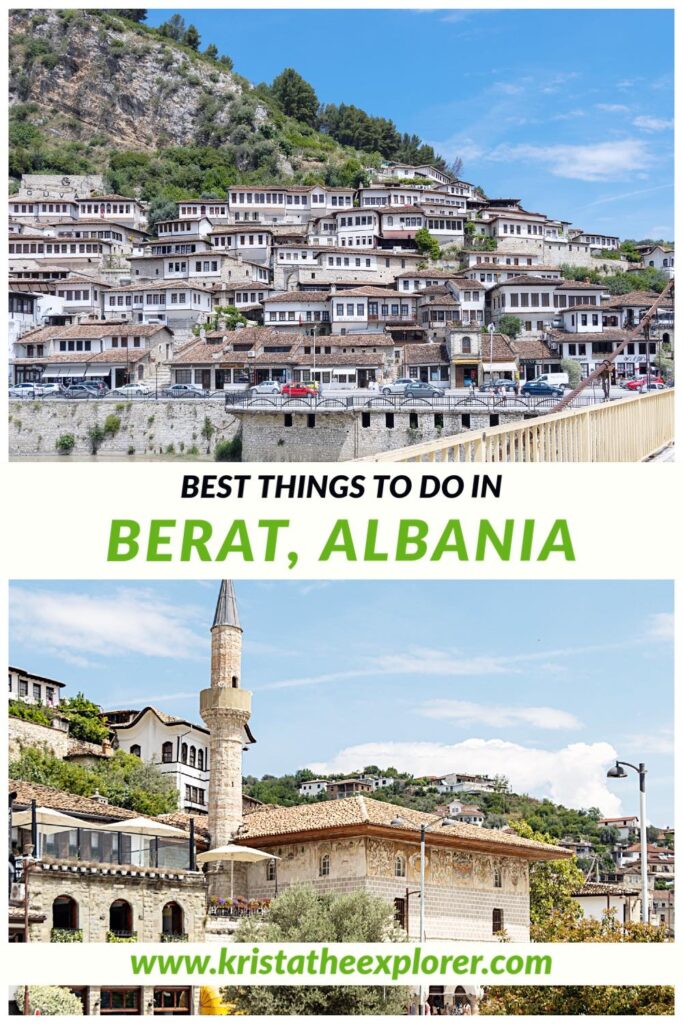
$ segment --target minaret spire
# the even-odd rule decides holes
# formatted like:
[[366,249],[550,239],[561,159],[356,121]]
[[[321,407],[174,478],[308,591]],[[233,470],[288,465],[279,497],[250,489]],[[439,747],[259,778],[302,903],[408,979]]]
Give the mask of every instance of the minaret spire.
[[212,629],[218,626],[230,626],[241,629],[235,592],[232,580],[222,580],[213,622]]
[[242,822],[242,754],[247,724],[251,715],[251,693],[241,688],[241,657],[243,632],[239,620],[235,591],[231,581],[222,581],[211,631],[211,685],[200,692],[200,714],[210,732],[210,764],[208,820],[212,848],[229,844]]

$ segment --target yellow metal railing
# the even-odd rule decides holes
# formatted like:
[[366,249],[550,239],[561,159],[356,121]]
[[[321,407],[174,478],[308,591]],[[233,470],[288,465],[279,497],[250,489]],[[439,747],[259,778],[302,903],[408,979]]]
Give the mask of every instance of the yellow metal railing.
[[361,462],[640,462],[673,441],[674,433],[674,389],[668,389],[632,399],[618,400],[577,410],[568,410],[489,429],[470,431],[361,458]]

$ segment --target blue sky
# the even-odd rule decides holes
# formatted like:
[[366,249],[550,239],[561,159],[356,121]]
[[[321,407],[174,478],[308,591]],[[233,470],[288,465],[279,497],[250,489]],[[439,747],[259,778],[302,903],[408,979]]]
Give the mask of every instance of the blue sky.
[[[317,771],[349,771],[373,763],[421,774],[471,769],[509,775],[516,790],[552,798],[573,806],[600,806],[604,813],[638,812],[635,782],[606,782],[605,771],[615,756],[649,764],[650,818],[661,826],[673,822],[672,718],[673,714],[673,593],[671,584],[651,582],[492,582],[311,582],[238,582],[236,588],[244,632],[243,685],[254,692],[252,726],[257,742],[245,757],[245,774],[281,773],[310,765]],[[10,596],[10,648],[12,664],[65,681],[67,695],[81,690],[105,707],[141,707],[149,703],[198,722],[198,692],[209,683],[210,628],[219,586],[215,582],[129,583],[64,581],[13,583]]]
[[[400,130],[417,134],[448,158],[464,158],[463,178],[483,187],[490,196],[520,197],[528,209],[571,221],[578,227],[629,237],[673,237],[673,12],[658,10],[433,10],[429,11],[271,10],[179,10],[200,31],[203,49],[210,41],[233,58],[236,70],[254,82],[269,82],[286,66],[294,66],[315,88],[322,102],[353,103],[373,114],[392,118]],[[149,10],[148,24],[159,25],[175,10]]]

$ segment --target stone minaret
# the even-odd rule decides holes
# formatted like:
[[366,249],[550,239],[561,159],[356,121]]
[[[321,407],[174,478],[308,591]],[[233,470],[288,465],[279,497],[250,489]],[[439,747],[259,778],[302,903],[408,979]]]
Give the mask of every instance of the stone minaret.
[[242,633],[232,581],[222,581],[211,633],[211,686],[200,693],[200,714],[210,732],[210,743],[208,821],[212,849],[229,844],[243,820],[242,807],[242,753],[245,740],[245,729],[251,714],[251,693],[240,688]]

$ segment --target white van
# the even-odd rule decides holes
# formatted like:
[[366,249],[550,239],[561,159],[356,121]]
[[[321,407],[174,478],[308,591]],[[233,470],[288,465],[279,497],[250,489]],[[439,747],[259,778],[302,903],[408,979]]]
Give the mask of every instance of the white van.
[[554,373],[546,373],[535,378],[534,382],[542,382],[554,386],[567,388],[569,385],[569,375],[565,372],[558,372]]

